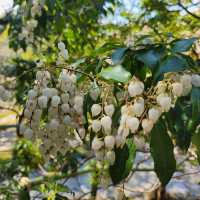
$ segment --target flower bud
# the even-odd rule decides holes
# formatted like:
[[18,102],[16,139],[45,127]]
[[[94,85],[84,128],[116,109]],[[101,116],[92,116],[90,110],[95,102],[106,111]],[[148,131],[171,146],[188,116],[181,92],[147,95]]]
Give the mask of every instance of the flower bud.
[[110,163],[108,164],[113,165],[115,161],[115,152],[113,151],[108,151],[106,154],[106,160]]
[[89,92],[89,94],[93,101],[96,101],[98,98],[100,94],[100,90],[98,86],[94,86],[94,88],[92,88]]
[[167,94],[163,93],[161,94],[159,94],[156,99],[158,104],[161,106],[161,110],[167,112],[170,110],[171,106],[171,99]]
[[59,105],[60,101],[60,97],[58,96],[53,96],[51,101],[51,105],[54,107],[57,107]]
[[176,82],[172,84],[172,92],[174,96],[180,97],[182,95],[183,91],[183,85],[180,83]]
[[94,117],[100,114],[102,109],[100,105],[98,104],[93,104],[91,108],[92,116]]
[[58,128],[59,124],[59,123],[56,119],[52,119],[49,124],[49,129],[52,130],[56,130]]
[[125,138],[121,135],[116,135],[115,139],[116,147],[119,148],[117,147],[122,147],[125,143],[126,138]]
[[63,123],[66,125],[69,125],[71,122],[71,117],[69,115],[65,115],[63,119]]
[[183,75],[182,75],[180,79],[181,84],[182,82],[183,87],[184,87],[191,84],[191,76],[187,74]]
[[142,122],[142,127],[145,134],[150,132],[152,130],[153,126],[153,121],[149,119],[143,119]]
[[115,142],[115,137],[110,135],[108,137],[107,135],[104,139],[105,145],[106,148],[110,149],[110,150],[114,148]]
[[24,132],[24,136],[29,139],[31,139],[33,136],[33,130],[31,128],[27,128]]
[[92,130],[96,133],[100,131],[101,127],[101,122],[98,120],[93,120],[92,125]]
[[29,109],[25,109],[24,112],[24,116],[28,119],[30,119],[32,115],[32,113]]
[[161,112],[159,108],[153,107],[154,108],[150,108],[148,112],[148,118],[154,122],[155,123],[159,118],[161,114]]
[[134,104],[132,108],[133,113],[138,117],[140,117],[144,111],[144,99],[143,98],[139,98]]
[[103,116],[105,117],[101,118],[101,124],[103,128],[105,133],[107,134],[111,132],[112,119],[108,116]]
[[115,110],[115,108],[113,104],[109,104],[111,105],[106,105],[104,108],[105,114],[109,116],[109,117],[113,117],[112,116]]
[[61,95],[61,99],[63,103],[68,103],[69,99],[69,94],[68,93],[64,93]]
[[64,114],[69,112],[70,110],[69,104],[67,103],[61,105],[61,109]]
[[65,44],[62,42],[58,42],[58,49],[62,51],[63,50],[65,49]]
[[192,88],[192,84],[191,83],[189,84],[184,86],[183,89],[182,96],[187,96],[190,92]]
[[37,91],[33,89],[31,89],[30,91],[29,89],[28,95],[29,99],[33,99],[37,97]]
[[196,87],[200,87],[200,75],[196,74],[193,74],[191,78],[192,84],[192,85]]
[[144,89],[144,84],[140,81],[133,81],[135,82],[131,82],[128,87],[128,91],[130,96],[133,97],[134,97],[143,93]]
[[42,109],[47,107],[48,98],[45,96],[40,96],[38,99],[38,103],[40,107],[41,109],[42,107]]
[[82,107],[83,105],[83,97],[81,96],[75,96],[74,100],[74,104],[78,106],[78,105]]
[[137,130],[139,126],[139,122],[138,118],[134,117],[128,117],[126,121],[127,127],[130,129],[132,133],[135,133]]
[[104,144],[104,142],[99,139],[100,138],[95,137],[92,142],[92,148],[94,151],[98,151]]

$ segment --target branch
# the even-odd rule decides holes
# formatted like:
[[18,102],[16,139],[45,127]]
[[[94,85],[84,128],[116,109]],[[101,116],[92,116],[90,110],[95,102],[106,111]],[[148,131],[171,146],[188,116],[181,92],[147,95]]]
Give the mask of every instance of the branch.
[[69,178],[78,176],[89,173],[90,172],[92,171],[90,170],[83,170],[85,171],[76,172],[69,174],[58,172],[48,172],[43,174],[45,175],[41,176],[40,176],[30,180],[24,187],[30,188],[34,186],[38,185],[44,182],[51,180],[51,181],[55,181],[65,178]]
[[200,16],[197,15],[191,12],[187,9],[188,8],[184,6],[181,2],[181,0],[178,0],[177,6],[178,5],[179,6],[188,13],[188,14],[197,19],[200,20]]

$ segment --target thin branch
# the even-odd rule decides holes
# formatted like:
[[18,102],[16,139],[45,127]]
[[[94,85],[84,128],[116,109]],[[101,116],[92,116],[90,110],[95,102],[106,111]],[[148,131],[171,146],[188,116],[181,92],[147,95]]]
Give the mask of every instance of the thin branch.
[[200,16],[197,15],[188,10],[187,7],[184,6],[181,2],[181,0],[178,0],[177,6],[178,5],[179,6],[188,13],[188,14],[197,19],[200,20]]

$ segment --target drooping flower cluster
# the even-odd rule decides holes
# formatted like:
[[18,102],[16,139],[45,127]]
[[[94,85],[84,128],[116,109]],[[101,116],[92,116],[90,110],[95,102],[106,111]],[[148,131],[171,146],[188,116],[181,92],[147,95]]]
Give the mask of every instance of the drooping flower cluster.
[[36,75],[35,87],[28,92],[28,99],[25,107],[24,114],[25,120],[20,126],[20,133],[26,137],[34,140],[37,139],[41,139],[42,143],[41,148],[42,152],[46,155],[52,155],[56,156],[57,152],[65,153],[68,149],[73,148],[79,145],[82,141],[81,139],[85,137],[85,130],[83,127],[83,96],[78,93],[76,86],[76,78],[75,74],[67,70],[63,69],[59,76],[57,84],[55,87],[50,87],[50,81],[51,77],[48,71],[38,71]]
[[1,84],[0,87],[0,100],[5,101],[7,101],[10,97],[11,95],[9,91],[5,89]]
[[172,74],[168,75],[168,77],[163,80],[158,82],[153,91],[149,94],[144,91],[144,84],[139,80],[135,77],[133,77],[133,80],[129,83],[128,88],[129,99],[126,103],[121,109],[121,116],[120,125],[118,129],[117,141],[119,145],[123,146],[126,140],[126,137],[131,133],[137,133],[140,129],[140,123],[143,133],[145,134],[149,133],[152,129],[154,125],[162,114],[163,112],[167,112],[174,106],[177,99],[179,97],[188,95],[192,88],[192,86],[196,87],[200,87],[200,75],[196,74],[184,73],[186,74]]
[[[32,6],[30,10],[31,16],[31,18],[30,19],[26,21],[26,23],[22,28],[22,30],[20,34],[19,35],[19,40],[25,40],[27,44],[28,43],[33,43],[34,39],[34,33],[33,33],[38,24],[38,20],[37,22],[36,17],[40,17],[42,14],[42,8],[44,7],[45,1],[34,0],[33,2],[32,0]],[[26,9],[28,8],[23,8]],[[23,11],[26,12],[28,11]]]
[[91,108],[91,112],[93,120],[92,119],[91,127],[92,131],[96,134],[92,142],[92,148],[94,151],[97,160],[101,160],[101,161],[105,160],[112,165],[114,163],[115,159],[115,152],[113,151],[115,144],[115,135],[112,134],[112,117],[114,113],[115,109],[114,105],[112,104],[108,104],[103,107],[99,104],[93,104]]

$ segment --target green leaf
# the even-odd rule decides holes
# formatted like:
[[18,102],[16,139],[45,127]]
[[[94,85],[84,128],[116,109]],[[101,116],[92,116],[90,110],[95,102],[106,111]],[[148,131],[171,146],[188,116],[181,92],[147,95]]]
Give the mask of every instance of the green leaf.
[[199,164],[200,164],[200,129],[198,129],[197,133],[195,133],[192,137],[192,142],[195,146],[197,151],[197,156]]
[[173,144],[167,132],[167,130],[163,122],[162,120],[158,121],[154,127],[151,132],[150,145],[151,154],[153,158],[154,162],[154,168],[157,175],[163,186],[165,186],[170,180],[172,176],[176,169],[176,163],[173,152]]
[[100,73],[100,76],[106,80],[113,80],[111,81],[126,83],[131,77],[131,73],[125,70],[121,65],[117,65],[117,66],[105,68],[102,69]]
[[200,122],[200,88],[193,87],[191,93],[192,110],[192,118],[193,122],[196,122],[193,124],[198,125]]
[[142,51],[136,54],[136,58],[140,61],[143,62],[143,63],[151,68],[154,68],[158,63],[162,57],[164,53],[164,49],[162,48],[153,48],[155,49],[151,49],[143,51]]
[[176,72],[181,71],[187,68],[188,67],[188,63],[186,58],[180,55],[172,55],[168,56],[163,60],[159,66],[159,68],[157,72],[156,73],[155,78],[157,79],[165,73],[170,72]]
[[117,65],[122,63],[125,53],[128,49],[129,48],[119,48],[115,50],[111,56],[112,61],[114,65]]
[[178,53],[188,51],[192,46],[196,40],[198,38],[192,38],[188,39],[183,39],[177,40],[172,42],[172,51]]
[[114,165],[110,166],[109,172],[110,170],[110,175],[114,185],[117,184],[128,176],[132,168],[136,153],[136,148],[134,142],[133,144],[133,139],[127,139],[126,144],[122,147],[124,148],[115,148],[115,153],[116,157]]

